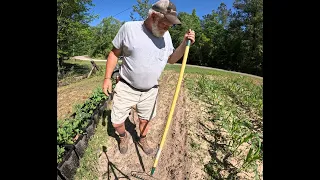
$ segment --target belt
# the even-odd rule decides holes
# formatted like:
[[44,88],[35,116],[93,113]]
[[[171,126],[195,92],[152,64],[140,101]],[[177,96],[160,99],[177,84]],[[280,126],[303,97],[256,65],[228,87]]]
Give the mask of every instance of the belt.
[[146,92],[154,88],[158,88],[159,86],[160,85],[156,85],[152,87],[149,89],[138,89],[134,87],[127,82],[123,79],[120,77],[119,81],[120,81],[126,84],[133,89],[138,91],[145,92]]

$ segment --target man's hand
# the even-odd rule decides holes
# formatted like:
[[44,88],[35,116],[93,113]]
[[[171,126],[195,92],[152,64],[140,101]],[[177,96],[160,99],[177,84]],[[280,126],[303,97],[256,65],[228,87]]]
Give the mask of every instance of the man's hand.
[[191,42],[192,45],[195,41],[195,32],[193,30],[189,29],[187,33],[184,36],[184,38],[182,42],[170,56],[169,55],[168,63],[173,64],[177,62],[183,55],[187,44],[187,42],[190,38]]
[[112,82],[110,78],[106,78],[105,80],[104,78],[103,87],[103,91],[108,97],[109,95],[112,91]]
[[103,92],[108,96],[110,95],[108,94],[112,92],[112,83],[111,79],[112,73],[113,72],[116,65],[118,61],[118,58],[121,53],[121,50],[114,47],[113,48],[110,52],[108,56],[107,63],[106,62],[106,67],[105,78],[103,84]]
[[195,40],[195,32],[193,30],[189,29],[189,30],[184,36],[184,42],[187,42],[189,38],[191,40],[191,44],[194,44]]

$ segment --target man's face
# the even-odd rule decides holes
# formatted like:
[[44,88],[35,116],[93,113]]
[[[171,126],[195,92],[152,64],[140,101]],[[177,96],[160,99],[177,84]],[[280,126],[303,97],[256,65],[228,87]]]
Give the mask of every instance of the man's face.
[[165,18],[160,18],[155,15],[157,14],[153,14],[152,32],[156,37],[163,37],[163,36],[168,29],[174,25],[170,22],[164,17]]

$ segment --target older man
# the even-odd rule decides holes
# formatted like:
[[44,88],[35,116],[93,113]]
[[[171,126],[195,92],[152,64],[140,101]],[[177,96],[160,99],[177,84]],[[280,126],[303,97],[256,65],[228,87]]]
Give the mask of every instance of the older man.
[[167,0],[161,0],[153,4],[148,14],[148,18],[144,21],[136,21],[126,22],[120,29],[112,42],[114,47],[108,56],[106,68],[105,78],[103,84],[103,91],[108,96],[112,89],[111,75],[117,63],[118,56],[123,54],[123,63],[120,70],[120,80],[116,85],[114,91],[113,104],[111,112],[111,120],[114,127],[120,137],[119,149],[122,154],[126,153],[128,148],[128,136],[124,124],[124,122],[128,116],[132,106],[136,105],[140,124],[139,122],[140,137],[138,143],[146,154],[150,154],[154,151],[149,145],[146,136],[150,126],[149,120],[153,119],[156,115],[156,105],[158,90],[158,80],[164,68],[167,63],[175,64],[183,55],[188,39],[190,39],[192,45],[195,41],[195,33],[189,29],[180,45],[175,49],[173,46],[170,34],[168,29],[175,24],[182,24],[178,18],[175,5]]

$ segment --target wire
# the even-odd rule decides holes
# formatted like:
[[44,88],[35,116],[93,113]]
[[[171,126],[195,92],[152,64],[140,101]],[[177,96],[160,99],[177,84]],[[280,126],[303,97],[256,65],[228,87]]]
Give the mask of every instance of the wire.
[[[114,17],[132,8],[133,4],[132,6],[114,15],[111,17]],[[158,0],[152,0],[154,1],[150,4],[153,4]],[[98,13],[97,14],[101,13],[104,9],[102,10]],[[114,1],[115,1],[116,0],[114,0]]]
[[[105,10],[105,8],[104,8],[100,11],[98,11],[100,12],[96,14],[98,14]],[[111,1],[113,2],[117,1],[115,0]],[[104,0],[100,0],[102,1]],[[111,2],[110,3],[111,5]]]
[[111,16],[114,17],[132,8],[131,6],[130,8],[128,8],[124,10],[119,13],[116,13],[118,14]]

